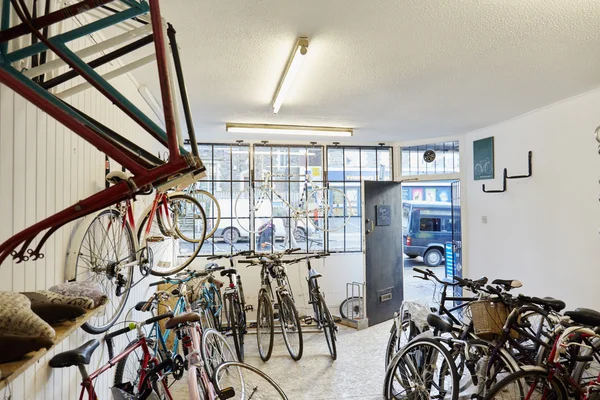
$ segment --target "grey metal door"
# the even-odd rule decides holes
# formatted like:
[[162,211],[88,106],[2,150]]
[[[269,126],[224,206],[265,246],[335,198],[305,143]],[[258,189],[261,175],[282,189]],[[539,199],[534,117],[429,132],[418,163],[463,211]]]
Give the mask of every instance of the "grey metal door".
[[392,182],[382,182],[364,181],[364,188],[365,247],[366,259],[365,284],[366,310],[370,326],[391,319],[394,312],[398,310],[403,300],[402,239],[402,207],[401,203],[402,193],[400,183]]

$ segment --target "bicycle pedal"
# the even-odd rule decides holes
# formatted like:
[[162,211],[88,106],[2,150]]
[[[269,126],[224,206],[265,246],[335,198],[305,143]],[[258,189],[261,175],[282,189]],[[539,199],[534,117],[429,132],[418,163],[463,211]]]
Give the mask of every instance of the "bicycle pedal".
[[253,305],[245,305],[247,306],[243,309],[246,311],[254,311]]
[[305,316],[304,318],[303,316],[304,323],[308,325],[313,323],[314,318],[310,316]]
[[235,390],[231,387],[223,389],[222,389],[218,395],[218,397],[220,400],[224,400],[232,398],[235,396]]
[[274,313],[273,319],[274,318],[275,319],[279,319],[279,313]]
[[164,241],[165,238],[162,236],[150,236],[146,238],[146,241],[149,242],[155,243]]

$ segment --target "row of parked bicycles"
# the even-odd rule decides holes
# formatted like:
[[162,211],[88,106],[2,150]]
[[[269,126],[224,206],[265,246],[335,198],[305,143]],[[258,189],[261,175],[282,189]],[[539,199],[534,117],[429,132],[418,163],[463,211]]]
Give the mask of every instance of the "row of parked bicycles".
[[[565,303],[552,297],[541,298],[512,294],[513,290],[522,286],[518,280],[493,280],[490,285],[485,277],[475,280],[456,277],[450,280],[438,278],[431,270],[414,268],[419,278],[432,281],[440,290],[439,309],[430,309],[428,305],[417,302],[406,302],[395,316],[386,351],[386,373],[384,383],[384,395],[386,399],[464,398],[479,399],[600,399],[600,313],[591,309],[581,308],[565,312]],[[446,290],[466,289],[472,296],[450,296]]]
[[[186,377],[190,399],[287,399],[281,388],[268,376],[258,369],[244,363],[244,344],[249,325],[246,312],[254,308],[246,303],[241,278],[234,266],[237,257],[239,265],[260,266],[261,281],[256,321],[258,350],[262,361],[268,361],[274,346],[275,320],[278,320],[288,351],[294,360],[300,360],[303,350],[302,327],[285,266],[305,261],[308,269],[307,285],[314,315],[301,318],[306,324],[316,320],[317,327],[323,330],[332,359],[336,358],[336,327],[318,284],[319,275],[311,266],[311,259],[322,258],[327,254],[316,254],[290,259],[283,258],[300,249],[293,249],[274,254],[266,254],[247,251],[210,257],[210,261],[228,258],[229,266],[221,266],[214,262],[208,263],[203,271],[184,270],[171,277],[166,277],[148,286],[161,286],[150,298],[135,305],[135,310],[152,314],[148,319],[108,333],[104,336],[110,359],[108,363],[93,373],[88,373],[85,367],[100,344],[97,339],[92,339],[79,348],[58,354],[51,359],[50,366],[54,368],[78,366],[82,377],[82,396],[86,390],[89,398],[97,398],[93,382],[101,374],[114,367],[115,375],[112,394],[115,399],[172,399],[169,389],[173,383]],[[137,335],[125,348],[115,355],[113,343],[115,337],[133,332]]]

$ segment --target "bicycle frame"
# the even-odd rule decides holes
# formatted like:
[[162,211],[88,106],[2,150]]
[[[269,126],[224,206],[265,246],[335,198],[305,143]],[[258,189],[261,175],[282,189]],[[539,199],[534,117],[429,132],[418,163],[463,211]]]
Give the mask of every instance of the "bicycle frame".
[[[295,219],[308,216],[311,210],[306,210],[304,206],[308,198],[309,193],[316,190],[310,174],[274,174],[266,173],[262,184],[259,188],[262,192],[256,204],[261,205],[264,200],[264,195],[267,191],[274,194],[284,203],[286,207],[293,211],[292,217]],[[272,182],[271,178],[276,177],[301,177],[304,176],[304,184],[298,207],[295,207],[279,194],[275,188],[271,183]],[[320,196],[318,202],[322,204],[323,200]],[[310,184],[310,192],[308,189]]]
[[[120,361],[125,358],[134,351],[141,348],[144,354],[138,387],[137,389],[141,390],[147,378],[147,370],[150,363],[152,362],[156,365],[158,364],[158,360],[156,357],[152,357],[148,347],[146,337],[141,337],[135,345],[126,349],[118,355],[111,359],[102,367],[83,379],[82,384],[82,389],[78,400],[83,400],[85,392],[88,392],[88,400],[98,400],[98,398],[93,385],[93,381],[99,376],[116,365]],[[172,398],[169,389],[164,380],[162,380],[161,383],[165,392],[170,400]]]
[[[156,355],[160,349],[165,352],[168,352],[167,342],[171,334],[171,330],[167,329],[162,333],[158,322],[155,322],[148,336],[149,337],[156,337],[157,339],[154,350]],[[178,315],[186,312],[187,310],[186,302],[184,301],[183,297],[179,297],[179,298],[173,310],[174,315]],[[177,350],[179,345],[179,338],[175,334],[174,342],[173,346],[171,350],[173,354],[177,354]]]
[[[0,82],[10,88],[133,173],[133,177],[96,193],[16,234],[0,245],[0,265],[10,254],[17,263],[28,260],[27,253],[36,259],[41,257],[41,249],[48,238],[60,227],[79,218],[131,198],[151,186],[174,185],[193,181],[206,170],[199,157],[194,132],[190,129],[191,119],[186,115],[193,154],[188,154],[180,145],[176,125],[175,110],[165,46],[165,38],[159,4],[159,0],[140,1],[130,0],[123,2],[129,8],[89,24],[49,39],[46,33],[49,26],[108,3],[114,0],[85,0],[38,18],[31,18],[22,0],[2,0],[3,4],[0,19]],[[164,132],[78,56],[66,47],[65,43],[149,12],[160,84],[166,132]],[[169,150],[169,160],[165,163],[87,115],[64,102],[29,78],[10,64],[45,51],[52,51],[72,69]],[[8,53],[8,41],[30,33],[40,41],[26,47]],[[172,51],[185,111],[189,112],[178,52]],[[11,3],[22,24],[10,28]],[[46,231],[34,249],[27,249],[35,237]],[[176,46],[173,32],[168,32],[172,47]]]

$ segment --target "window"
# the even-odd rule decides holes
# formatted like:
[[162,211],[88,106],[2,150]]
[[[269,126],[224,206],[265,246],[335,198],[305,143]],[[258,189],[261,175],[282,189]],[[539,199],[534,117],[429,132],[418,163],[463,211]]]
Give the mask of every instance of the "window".
[[392,169],[392,147],[344,147],[327,147],[327,180],[330,188],[338,189],[346,194],[350,203],[350,208],[345,211],[344,217],[349,217],[348,223],[341,229],[329,232],[327,236],[327,250],[331,252],[355,252],[362,251],[362,225],[361,192],[362,180],[372,180],[389,181],[393,179]]
[[270,207],[260,208],[255,214],[255,223],[259,226],[268,222],[268,216],[273,216],[271,229],[275,234],[259,235],[256,239],[256,251],[275,251],[290,248],[300,248],[307,252],[317,252],[325,250],[324,231],[317,229],[319,222],[308,218],[293,218],[294,209],[301,209],[306,195],[315,189],[323,187],[323,146],[259,145],[254,145],[254,196],[261,196],[256,189],[265,185],[265,178],[270,176],[268,183],[274,190],[269,192],[270,202]]
[[[209,191],[218,201],[221,213],[221,221],[213,237],[205,241],[199,255],[206,255],[235,252],[250,249],[249,236],[248,232],[243,229],[242,225],[247,227],[250,220],[249,216],[237,221],[233,210],[238,193],[248,185],[250,171],[249,167],[250,149],[248,145],[241,145],[199,144],[198,146],[201,158],[206,168],[207,177],[195,184],[198,189]],[[213,228],[217,216],[217,209],[210,201],[202,200],[202,196],[194,196],[202,203],[207,219],[207,231]],[[231,244],[223,240],[223,237],[230,238]]]
[[[442,174],[457,173],[460,171],[459,146],[459,141],[452,141],[450,142],[442,142],[401,148],[402,168],[402,176]],[[424,159],[424,152],[432,149],[435,153],[435,158],[433,162],[427,163]]]
[[420,218],[420,231],[423,232],[437,232],[441,231],[441,219],[439,218],[423,217],[424,218]]

